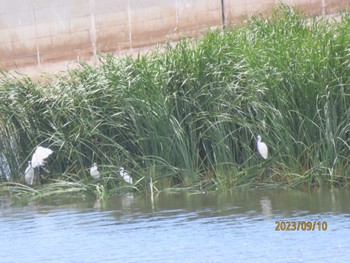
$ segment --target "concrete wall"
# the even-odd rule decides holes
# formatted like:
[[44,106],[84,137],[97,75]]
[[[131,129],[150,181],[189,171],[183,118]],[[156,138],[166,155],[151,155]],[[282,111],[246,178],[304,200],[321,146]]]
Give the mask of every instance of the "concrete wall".
[[[190,36],[198,33],[210,26],[222,26],[222,9],[221,0],[61,0],[0,0],[0,68],[7,69],[18,67],[32,66],[42,68],[49,64],[82,59],[93,61],[99,52],[110,52],[115,53],[126,52],[134,52],[139,48],[164,42],[168,39],[178,40],[180,34]],[[268,12],[282,1],[278,0],[223,0],[226,19],[227,23],[235,23],[240,21],[242,17],[256,13],[263,13]],[[284,3],[299,7],[312,15],[329,14],[337,13],[341,9],[350,7],[350,0],[285,0]]]

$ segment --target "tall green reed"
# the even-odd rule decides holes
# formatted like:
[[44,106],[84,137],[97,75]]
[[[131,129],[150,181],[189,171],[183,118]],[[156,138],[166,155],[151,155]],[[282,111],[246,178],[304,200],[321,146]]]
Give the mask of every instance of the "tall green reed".
[[[345,13],[338,22],[317,18],[309,19],[294,9],[282,7],[275,11],[270,18],[252,17],[242,27],[234,27],[223,32],[217,30],[209,31],[200,39],[184,39],[175,45],[170,44],[135,58],[127,57],[119,59],[110,55],[102,57],[98,68],[84,64],[51,82],[36,83],[24,76],[2,77],[0,90],[4,102],[0,107],[1,140],[0,149],[11,168],[13,181],[22,178],[26,162],[36,145],[40,144],[53,149],[55,153],[47,164],[51,172],[50,179],[89,183],[88,169],[93,162],[97,162],[103,174],[103,189],[117,189],[125,186],[117,170],[122,165],[131,171],[137,183],[135,187],[140,190],[148,190],[150,183],[157,190],[178,185],[217,188],[240,188],[263,182],[272,183],[285,183],[293,186],[305,183],[310,184],[325,182],[344,184],[348,178],[350,141],[349,126],[350,120],[349,97],[349,16]],[[270,148],[270,159],[265,163],[256,152],[255,141],[257,133],[261,135]]]

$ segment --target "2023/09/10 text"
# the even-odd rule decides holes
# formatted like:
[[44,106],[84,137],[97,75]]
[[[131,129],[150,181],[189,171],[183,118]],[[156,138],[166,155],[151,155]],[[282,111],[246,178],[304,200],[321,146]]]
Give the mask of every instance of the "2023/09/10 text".
[[322,222],[320,221],[277,221],[274,223],[276,224],[275,231],[326,231],[328,227],[328,223],[325,221]]

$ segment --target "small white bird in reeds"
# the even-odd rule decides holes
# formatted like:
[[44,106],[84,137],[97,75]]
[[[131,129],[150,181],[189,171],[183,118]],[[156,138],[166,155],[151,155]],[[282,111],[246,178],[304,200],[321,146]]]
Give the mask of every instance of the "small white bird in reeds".
[[28,165],[26,169],[25,170],[25,180],[27,184],[31,186],[33,183],[35,175],[34,173],[34,169],[31,164],[31,161],[28,161]]
[[45,162],[44,160],[50,156],[53,152],[51,149],[38,146],[33,155],[31,161],[31,166],[34,168],[42,166],[44,166]]
[[119,172],[120,176],[123,177],[124,181],[130,184],[134,183],[133,182],[132,178],[128,172],[123,168],[125,167],[120,167]]
[[34,181],[35,175],[35,173],[34,168],[38,168],[44,166],[45,164],[45,159],[49,157],[53,152],[51,149],[38,146],[35,151],[31,159],[31,161],[28,161],[28,165],[25,171],[25,180],[28,185],[32,185]]
[[91,178],[92,176],[95,180],[99,180],[100,178],[100,172],[98,170],[97,164],[95,163],[92,164],[94,165],[90,168],[90,172]]
[[258,151],[263,158],[266,159],[268,158],[268,149],[267,145],[263,142],[261,141],[261,137],[259,134],[257,137],[257,147]]

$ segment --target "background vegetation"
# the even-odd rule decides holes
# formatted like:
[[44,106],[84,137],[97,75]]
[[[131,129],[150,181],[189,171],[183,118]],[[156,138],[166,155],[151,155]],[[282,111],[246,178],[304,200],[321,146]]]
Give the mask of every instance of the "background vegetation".
[[[50,172],[43,180],[50,181],[51,189],[56,186],[59,191],[78,191],[98,193],[115,189],[147,190],[150,182],[156,191],[170,187],[193,187],[197,189],[223,189],[248,187],[259,184],[274,186],[320,185],[327,184],[342,186],[348,183],[350,167],[350,15],[345,13],[339,19],[309,18],[291,8],[281,7],[276,10],[270,18],[253,17],[239,27],[209,31],[201,39],[184,39],[176,44],[170,43],[166,46],[137,57],[117,58],[109,55],[102,57],[98,68],[83,63],[78,69],[71,70],[49,82],[36,83],[26,76],[3,74],[0,86],[0,147],[3,178],[10,173],[10,181],[18,183],[4,183],[3,185],[26,189],[31,192],[36,190],[20,185],[26,165],[37,145],[52,148],[55,152],[48,160],[46,167]],[[270,157],[266,162],[258,154],[256,148],[256,134],[260,134],[269,147]],[[134,186],[126,185],[118,174],[119,166],[127,167],[135,181]],[[102,174],[101,182],[93,182],[87,171],[95,161]]]

